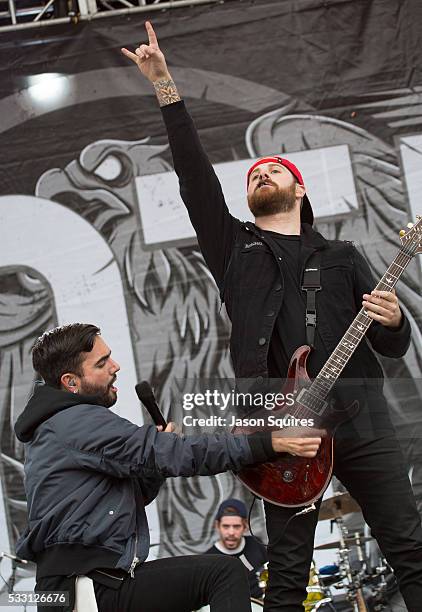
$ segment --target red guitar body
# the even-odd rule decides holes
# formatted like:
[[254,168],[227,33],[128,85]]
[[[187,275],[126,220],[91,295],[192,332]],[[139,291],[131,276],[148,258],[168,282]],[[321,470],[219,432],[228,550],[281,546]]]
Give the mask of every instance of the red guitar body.
[[[315,458],[309,459],[282,453],[274,462],[245,467],[236,475],[247,488],[259,497],[279,506],[296,507],[308,505],[320,498],[330,482],[333,466],[333,438],[336,427],[342,422],[350,419],[359,409],[356,401],[348,409],[336,410],[331,403],[320,416],[306,407],[296,400],[294,405],[285,405],[277,406],[272,410],[263,409],[248,415],[248,419],[262,418],[267,422],[269,414],[279,419],[293,414],[296,418],[314,419],[314,428],[327,430],[327,436],[323,437],[319,450]],[[308,388],[311,382],[306,370],[306,361],[311,349],[307,346],[301,346],[295,352],[290,362],[286,383],[281,392],[288,397],[296,397],[303,388]],[[241,425],[233,427],[232,432],[249,434],[257,431],[257,427]],[[264,426],[265,430],[278,430],[279,426]]]

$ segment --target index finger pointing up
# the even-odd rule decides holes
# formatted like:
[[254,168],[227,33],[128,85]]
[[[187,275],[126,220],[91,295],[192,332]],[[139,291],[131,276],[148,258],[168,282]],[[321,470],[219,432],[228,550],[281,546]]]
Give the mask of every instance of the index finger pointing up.
[[158,47],[158,41],[155,33],[151,23],[148,21],[145,22],[145,27],[147,31],[149,41],[149,45]]

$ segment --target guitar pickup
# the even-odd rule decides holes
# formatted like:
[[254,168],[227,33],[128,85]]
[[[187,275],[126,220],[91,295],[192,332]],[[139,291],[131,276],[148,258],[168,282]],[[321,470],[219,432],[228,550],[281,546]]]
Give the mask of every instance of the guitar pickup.
[[296,397],[296,401],[315,414],[320,415],[324,412],[328,404],[326,401],[310,392],[309,389],[303,388]]

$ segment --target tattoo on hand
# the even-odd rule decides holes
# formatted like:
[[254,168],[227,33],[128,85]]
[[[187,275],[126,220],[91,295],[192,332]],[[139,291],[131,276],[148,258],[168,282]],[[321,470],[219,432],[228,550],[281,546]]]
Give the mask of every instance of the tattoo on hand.
[[178,101],[181,99],[179,95],[174,81],[170,79],[171,80],[158,80],[153,83],[155,90],[156,94],[160,107],[165,106]]

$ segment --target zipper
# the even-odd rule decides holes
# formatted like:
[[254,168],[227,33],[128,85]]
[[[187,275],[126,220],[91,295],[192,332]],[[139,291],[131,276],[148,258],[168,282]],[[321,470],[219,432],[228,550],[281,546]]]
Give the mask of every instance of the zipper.
[[122,577],[115,576],[101,570],[97,570],[99,569],[95,570],[95,571],[108,577],[117,580],[122,581],[125,579]]
[[135,568],[138,564],[140,560],[139,559],[136,555],[135,555],[131,565],[129,569],[129,573],[132,579],[133,577],[134,579],[134,572]]
[[134,572],[135,568],[139,563],[140,561],[138,557],[137,556],[137,546],[138,538],[136,534],[135,543],[135,550],[134,557],[132,561],[131,565],[128,571],[132,579],[133,577],[134,579]]

